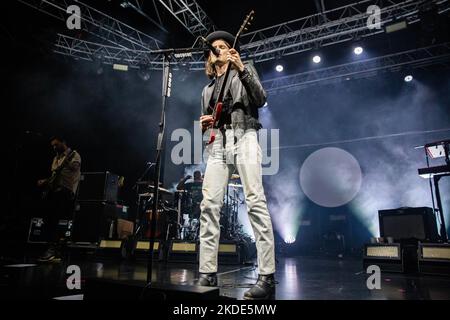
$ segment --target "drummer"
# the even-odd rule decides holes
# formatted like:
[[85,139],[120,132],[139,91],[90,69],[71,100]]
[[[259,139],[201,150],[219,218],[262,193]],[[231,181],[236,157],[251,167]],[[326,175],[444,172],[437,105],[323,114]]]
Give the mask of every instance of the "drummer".
[[[177,186],[177,190],[184,190],[186,189],[186,185],[185,185],[188,180],[192,178],[192,176],[188,175],[187,175],[180,180]],[[194,175],[193,182],[202,184],[203,183],[203,179],[202,174],[200,170],[196,170],[193,174]]]

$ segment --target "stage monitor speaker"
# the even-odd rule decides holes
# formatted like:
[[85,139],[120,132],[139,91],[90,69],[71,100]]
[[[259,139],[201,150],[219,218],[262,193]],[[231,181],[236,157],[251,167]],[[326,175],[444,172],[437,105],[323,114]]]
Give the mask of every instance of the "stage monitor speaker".
[[122,251],[123,241],[121,240],[101,240],[96,250],[95,254],[97,258],[112,259],[122,259]]
[[216,300],[220,299],[219,292],[219,288],[215,287],[211,287],[184,285],[165,284],[155,282],[148,286],[146,282],[134,280],[117,280],[97,278],[88,278],[85,285],[84,300],[88,301],[97,300],[113,300],[128,301],[132,300],[175,301],[189,301]]
[[118,189],[119,183],[119,176],[110,172],[106,171],[107,172],[84,172],[81,174],[79,187],[77,199],[79,201],[99,201],[115,203],[117,202]]
[[241,256],[242,258],[241,251],[242,249],[241,244],[237,241],[221,241],[219,245],[218,252],[218,261],[219,265],[237,265],[242,263],[242,261]]
[[[146,240],[140,240],[142,241],[137,241],[133,244],[134,246],[133,251],[134,249],[134,258],[140,261],[147,261],[150,247],[150,241]],[[163,256],[161,250],[163,246],[161,242],[159,240],[155,240],[153,250],[153,259],[160,259],[160,254],[162,258]]]
[[82,242],[97,243],[104,239],[117,239],[116,231],[117,211],[116,205],[104,202],[78,202],[75,207],[73,225],[72,242]]
[[426,244],[422,243],[419,246],[419,272],[423,274],[438,275],[450,276],[450,244],[438,243],[434,244],[430,243]]
[[198,243],[194,241],[189,242],[185,241],[175,240],[171,240],[169,244],[167,256],[169,262],[197,263],[198,259]]
[[363,265],[365,271],[369,266],[374,265],[379,266],[382,272],[391,272],[408,273],[417,271],[417,246],[413,244],[404,245],[399,243],[385,244],[366,244],[364,248]]
[[382,210],[378,211],[379,217],[380,236],[384,238],[391,237],[393,238],[395,242],[408,241],[408,240],[426,242],[436,242],[438,238],[436,219],[432,209],[427,207],[419,207],[417,208],[402,208],[387,210]]

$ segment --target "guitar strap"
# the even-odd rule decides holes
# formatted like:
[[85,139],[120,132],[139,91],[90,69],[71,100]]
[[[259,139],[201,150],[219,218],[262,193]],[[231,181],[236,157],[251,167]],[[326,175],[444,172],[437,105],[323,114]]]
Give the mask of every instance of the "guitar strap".
[[[219,129],[222,135],[223,139],[223,146],[225,149],[226,143],[226,139],[225,130],[230,128],[231,122],[231,112],[232,106],[227,103],[227,97],[230,91],[231,84],[233,79],[237,72],[236,70],[232,69],[229,74],[224,90],[223,103],[223,108],[221,114],[221,118],[219,122]],[[220,92],[221,87],[222,87],[225,74],[220,77],[215,79],[214,89],[210,101],[209,105],[213,108],[217,102],[218,96]]]

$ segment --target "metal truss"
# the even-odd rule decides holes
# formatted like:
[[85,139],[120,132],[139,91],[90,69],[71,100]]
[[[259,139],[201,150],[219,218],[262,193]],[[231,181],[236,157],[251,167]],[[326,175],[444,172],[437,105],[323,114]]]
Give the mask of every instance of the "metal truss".
[[160,4],[164,6],[190,33],[196,37],[201,36],[206,34],[216,29],[214,24],[204,11],[198,4],[195,0],[158,0]]
[[358,78],[365,78],[374,76],[383,71],[398,71],[404,68],[416,68],[439,64],[450,65],[450,42],[402,52],[359,61],[297,74],[268,80],[262,81],[263,86],[268,93],[276,94],[288,90],[300,90],[318,84],[336,83],[347,80]]
[[[419,11],[424,5],[437,4],[439,13],[449,11],[449,0],[364,0],[357,3],[326,11],[320,13],[249,33],[241,37],[242,43],[242,54],[244,58],[251,59],[256,63],[277,58],[281,56],[294,54],[317,47],[365,37],[384,32],[383,27],[391,22],[405,20],[410,24],[419,21]],[[102,40],[98,42],[90,41],[58,34],[54,52],[75,58],[94,61],[101,60],[105,63],[126,63],[133,67],[140,67],[145,66],[151,69],[160,69],[162,65],[162,55],[153,52],[161,48],[158,40],[139,31],[77,0],[69,2],[64,0],[17,0],[65,22],[68,16],[66,9],[69,4],[78,4],[81,10],[82,29]],[[153,0],[156,10],[156,2],[163,4],[193,34],[204,34],[214,28],[213,24],[194,0]],[[200,70],[204,68],[203,56],[200,52],[177,60],[191,70]],[[369,16],[367,12],[368,5],[379,5],[381,12],[380,29],[368,29],[367,24]],[[135,7],[142,9],[142,2],[135,0]]]
[[152,23],[156,26],[163,32],[167,34],[168,33],[169,33],[167,29],[164,26],[160,17],[158,8],[156,7],[155,0],[152,1],[155,9],[156,17],[159,20],[157,21],[150,16],[147,12],[145,12],[143,8],[144,0],[132,0],[128,1],[122,1],[120,5],[124,8],[131,8],[143,16]]
[[[155,53],[148,50],[133,50],[120,47],[105,45],[76,38],[62,34],[58,34],[57,40],[53,51],[58,54],[71,57],[77,59],[88,61],[96,61],[101,63],[110,65],[115,64],[125,64],[132,68],[143,68],[157,70],[163,69],[163,55],[159,53]],[[180,68],[192,70],[204,70],[204,59],[202,51],[192,54],[174,54],[172,60],[175,71]]]
[[99,45],[105,44],[125,49],[138,50],[154,50],[159,49],[162,42],[148,35],[97,10],[78,0],[73,0],[69,1],[63,0],[17,0],[41,12],[63,21],[66,21],[69,16],[66,11],[69,6],[74,4],[79,6],[81,11],[81,26],[82,30],[97,37],[101,42]]
[[[253,59],[255,63],[278,58],[282,56],[295,54],[304,51],[351,40],[356,40],[384,32],[384,27],[391,22],[405,20],[409,24],[419,21],[419,11],[424,5],[437,4],[439,13],[449,11],[449,0],[364,0],[359,2],[305,17],[245,34],[241,36],[241,44],[242,53],[245,57]],[[381,9],[380,22],[380,28],[367,28],[370,15],[366,12],[370,5],[377,5]]]

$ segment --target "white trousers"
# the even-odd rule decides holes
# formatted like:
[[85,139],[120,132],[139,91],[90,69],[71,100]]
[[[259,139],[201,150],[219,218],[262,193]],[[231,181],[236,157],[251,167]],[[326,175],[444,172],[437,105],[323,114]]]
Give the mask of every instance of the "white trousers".
[[258,142],[256,130],[251,129],[237,136],[238,141],[234,145],[234,133],[233,129],[226,129],[226,147],[223,147],[223,136],[218,132],[214,143],[207,147],[209,155],[202,190],[204,199],[201,203],[199,269],[200,273],[212,273],[217,272],[218,249],[220,236],[220,210],[224,201],[224,197],[230,176],[236,168],[242,183],[250,222],[255,236],[257,251],[259,274],[264,275],[275,273],[275,260],[274,239],[271,219],[267,208],[267,204],[262,183],[262,152]]

